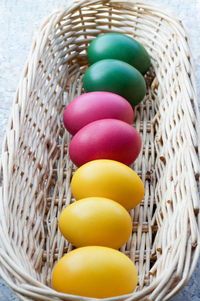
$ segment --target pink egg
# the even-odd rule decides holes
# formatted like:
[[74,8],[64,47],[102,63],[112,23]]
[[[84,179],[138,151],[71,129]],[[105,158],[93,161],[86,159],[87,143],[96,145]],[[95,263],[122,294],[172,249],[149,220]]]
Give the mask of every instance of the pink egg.
[[129,102],[124,98],[119,95],[113,93],[107,92],[97,91],[99,92],[92,92],[83,94],[74,99],[66,108],[63,115],[63,120],[65,128],[74,136],[81,128],[90,123],[96,120],[108,118],[118,119],[126,122],[131,124],[134,119],[134,113],[132,108]]
[[71,159],[76,166],[80,166],[90,161],[98,159],[109,159],[121,162],[127,165],[133,163],[139,154],[141,149],[141,144],[142,144],[140,136],[136,129],[129,124],[123,121],[115,119],[100,119],[102,120],[95,121],[89,124],[84,127],[73,137],[69,146],[69,152]]

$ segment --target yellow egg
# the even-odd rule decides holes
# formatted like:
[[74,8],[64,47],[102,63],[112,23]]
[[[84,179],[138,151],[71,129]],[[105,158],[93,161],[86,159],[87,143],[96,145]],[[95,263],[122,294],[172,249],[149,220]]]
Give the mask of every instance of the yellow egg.
[[61,232],[67,240],[71,242],[74,246],[79,247],[93,245],[110,247],[118,249],[127,241],[131,234],[132,230],[132,223],[131,218],[126,209],[120,205],[120,204],[109,199],[97,197],[92,197],[88,198],[82,199],[70,205],[63,210],[59,218],[59,227]]
[[76,249],[63,256],[59,262],[55,265],[52,276],[52,285],[55,290],[64,293],[94,298],[105,298],[128,294],[134,291],[138,281],[136,268],[132,261],[125,255],[121,252],[111,248],[96,246],[89,246]]
[[135,207],[140,203],[144,196],[144,184],[140,178],[131,168],[124,164],[116,161],[110,160],[95,160],[87,163],[83,165],[75,172],[71,182],[71,186],[72,192],[74,196],[77,200],[84,198],[91,197],[102,197],[111,199],[119,203],[123,206],[128,210],[129,210]]

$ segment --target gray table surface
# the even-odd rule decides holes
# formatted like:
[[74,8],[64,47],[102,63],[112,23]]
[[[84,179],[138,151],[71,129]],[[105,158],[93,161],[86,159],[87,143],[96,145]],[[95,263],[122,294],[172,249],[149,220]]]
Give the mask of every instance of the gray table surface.
[[[47,15],[57,8],[64,6],[67,2],[73,0],[0,0],[0,129],[0,149],[11,109],[13,100],[22,70],[29,52],[34,33]],[[199,50],[200,42],[200,0],[150,0],[146,0],[146,2],[151,2],[174,15],[183,21],[190,38],[190,43],[195,65],[198,99],[200,99],[200,54]],[[200,259],[197,267],[190,281],[176,296],[171,299],[173,301],[200,301]],[[11,290],[0,277],[0,301],[19,300]]]

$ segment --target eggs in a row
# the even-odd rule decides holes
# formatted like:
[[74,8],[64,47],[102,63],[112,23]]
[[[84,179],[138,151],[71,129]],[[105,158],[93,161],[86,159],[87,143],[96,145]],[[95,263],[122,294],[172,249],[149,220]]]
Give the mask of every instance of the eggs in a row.
[[91,65],[85,73],[83,81],[84,89],[86,93],[74,99],[64,111],[63,120],[66,129],[74,136],[69,146],[69,154],[74,164],[79,167],[72,178],[71,185],[72,194],[77,201],[65,208],[59,218],[59,228],[64,237],[77,248],[62,257],[53,270],[52,279],[53,288],[64,293],[97,298],[104,298],[131,293],[137,285],[137,270],[132,261],[125,255],[117,250],[127,242],[132,232],[132,220],[127,210],[134,208],[140,203],[144,196],[144,185],[138,175],[129,167],[137,158],[141,150],[141,137],[137,131],[132,125],[134,118],[133,107],[142,101],[146,92],[146,85],[142,74],[148,70],[150,63],[149,57],[143,46],[133,39],[122,34],[112,33],[99,36],[88,46],[88,60]]

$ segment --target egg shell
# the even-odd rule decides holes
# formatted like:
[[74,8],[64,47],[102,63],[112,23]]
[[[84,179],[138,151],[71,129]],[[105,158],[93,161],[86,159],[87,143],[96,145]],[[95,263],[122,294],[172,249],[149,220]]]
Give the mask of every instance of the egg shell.
[[116,59],[121,60],[133,66],[143,74],[149,69],[150,63],[150,58],[145,48],[137,41],[129,36],[119,33],[108,33],[101,35],[94,39],[90,44],[88,48],[88,58],[90,65],[100,60],[107,59]]
[[119,161],[127,165],[129,165],[133,163],[139,154],[141,149],[141,138],[139,134],[136,129],[132,126],[120,120],[112,119],[100,119],[102,120],[95,121],[87,125],[80,130],[73,138],[70,143],[69,147],[69,151],[70,157],[74,164],[78,167],[90,161],[98,159],[109,159]]
[[98,197],[88,197],[75,202],[66,207],[61,213],[59,217],[59,228],[64,237],[76,247],[88,246],[91,245],[104,246],[118,249],[128,241],[132,231],[132,223],[131,218],[126,209],[118,203],[110,199]]
[[119,203],[128,210],[134,208],[141,202],[144,197],[145,191],[144,185],[142,181],[138,175],[131,168],[126,165],[116,161],[110,160],[95,160],[87,163],[78,168],[74,174],[72,178],[71,185],[71,190],[74,197],[77,200],[89,197],[102,197],[111,199]]
[[134,291],[138,281],[137,270],[133,262],[123,253],[114,249],[98,246],[89,246],[76,249],[66,254],[58,261],[53,270],[52,277],[52,285],[55,290],[63,293],[94,298],[106,298],[128,294]]
[[102,119],[109,118],[118,119],[131,124],[134,119],[134,113],[132,108],[128,101],[122,97],[116,94],[108,92],[98,91],[100,92],[92,92],[83,94],[79,96],[72,100],[66,108],[63,115],[63,121],[66,129],[74,136],[81,128],[90,123],[97,120]]
[[141,73],[135,68],[129,64],[125,62],[119,60],[109,59],[105,59],[97,62],[90,66],[86,71],[84,75],[83,84],[85,92],[100,91],[106,91],[114,93],[120,95],[130,102],[131,106],[135,106],[140,103],[143,99],[145,95],[146,91],[146,84],[144,79]]

